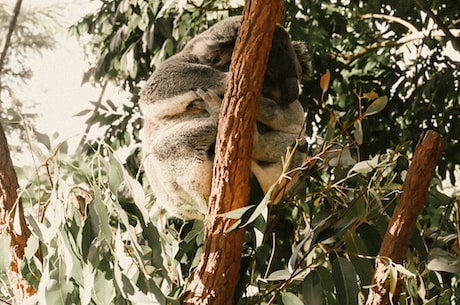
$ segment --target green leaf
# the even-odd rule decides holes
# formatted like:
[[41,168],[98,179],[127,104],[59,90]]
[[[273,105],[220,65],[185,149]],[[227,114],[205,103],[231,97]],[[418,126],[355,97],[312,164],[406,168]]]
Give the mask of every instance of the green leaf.
[[241,219],[246,212],[254,208],[256,206],[254,205],[251,205],[236,209],[230,211],[219,215],[224,218],[235,219]]
[[379,155],[375,155],[371,160],[360,161],[362,162],[357,163],[351,168],[349,172],[353,172],[353,171],[357,173],[364,174],[371,172],[373,170],[378,166],[379,162]]
[[363,134],[362,125],[360,120],[356,120],[354,123],[354,136],[355,140],[358,145],[362,145],[363,141]]
[[338,257],[332,261],[332,273],[334,281],[335,286],[337,291],[337,295],[338,303],[342,305],[354,305],[358,304],[358,291],[357,278],[355,270],[351,262],[346,259],[342,257]]
[[345,241],[346,250],[353,254],[350,255],[350,260],[354,266],[355,269],[361,280],[361,285],[370,285],[372,280],[373,272],[373,264],[370,259],[365,258],[356,256],[356,254],[369,255],[368,250],[363,240],[360,236],[354,234],[346,238]]
[[335,152],[331,153],[331,158],[329,161],[329,165],[333,167],[342,166],[340,167],[345,167],[353,165],[357,162],[356,161],[351,155],[351,153],[349,147],[345,147],[339,152]]
[[383,110],[386,106],[388,101],[388,97],[386,96],[382,96],[378,98],[366,109],[366,110],[363,115],[366,116],[370,116],[379,112]]
[[294,294],[290,292],[281,292],[281,296],[283,304],[288,305],[304,305],[304,303]]
[[41,279],[40,285],[46,286],[45,287],[44,296],[39,295],[39,298],[43,300],[44,299],[46,304],[61,305],[68,305],[67,299],[73,289],[73,285],[69,280],[64,277],[66,265],[60,262],[60,268],[53,268],[48,274],[46,271]]
[[73,115],[75,117],[81,116],[85,116],[87,114],[92,112],[94,110],[90,109],[86,109]]
[[110,304],[115,297],[115,293],[114,280],[111,274],[117,272],[117,270],[103,270],[97,269],[94,279],[94,287],[97,289],[93,289],[93,300],[97,305]]
[[271,273],[265,280],[270,281],[282,281],[286,280],[290,278],[292,274],[288,269],[281,269],[283,270],[278,270]]
[[452,296],[453,292],[452,288],[448,288],[432,298],[427,302],[426,301],[425,305],[450,305],[452,304],[450,300]]
[[304,304],[313,305],[323,305],[323,298],[322,293],[323,289],[321,283],[320,277],[317,271],[314,270],[309,273],[305,279],[302,284],[302,290],[303,300]]
[[435,271],[446,272],[455,274],[460,273],[460,258],[451,254],[450,253],[439,248],[434,248],[429,251],[428,266],[427,264],[428,269]]

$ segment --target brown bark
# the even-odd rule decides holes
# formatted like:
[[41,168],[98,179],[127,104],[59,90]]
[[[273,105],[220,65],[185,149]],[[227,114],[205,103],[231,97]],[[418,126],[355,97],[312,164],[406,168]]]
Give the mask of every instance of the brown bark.
[[204,247],[200,262],[183,294],[183,304],[206,304],[229,305],[234,303],[235,288],[238,282],[244,232],[240,229],[231,233],[226,233],[233,223],[230,219],[221,218],[217,215],[245,206],[248,201],[252,148],[259,97],[261,92],[267,62],[276,23],[282,21],[284,17],[284,8],[280,0],[256,0],[245,2],[243,21],[232,57],[232,65],[224,99],[221,108],[214,166],[214,174],[210,199],[210,206],[206,223]]
[[390,292],[393,293],[393,304],[397,304],[401,288],[401,278],[399,278],[395,291],[390,291],[389,281],[387,279],[386,266],[389,259],[396,263],[401,263],[406,253],[416,220],[424,205],[427,197],[429,186],[433,176],[435,168],[441,156],[443,149],[443,142],[441,136],[433,131],[428,131],[419,141],[415,151],[412,163],[409,168],[403,186],[403,192],[397,204],[382,243],[379,256],[376,260],[373,281],[373,286],[369,293],[366,305],[386,305],[392,304],[390,300]]
[[[19,187],[17,178],[9,152],[6,138],[2,127],[0,123],[0,233],[6,232],[10,239],[10,252],[11,260],[10,264],[11,270],[10,275],[10,281],[17,303],[21,304],[23,300],[32,295],[35,294],[35,290],[22,276],[19,269],[20,263],[24,255],[24,251],[28,239],[30,235],[30,231],[26,224],[24,216],[22,202],[17,193]],[[15,218],[20,222],[14,225]]]
[[[25,221],[23,208],[21,199],[18,197],[17,190],[19,186],[17,178],[10,155],[6,138],[2,125],[0,124],[0,234],[7,233],[10,239],[10,265],[11,271],[9,275],[11,287],[16,297],[16,301],[19,305],[28,297],[36,293],[35,289],[22,277],[20,271],[20,262],[24,255],[24,251],[30,232]],[[10,44],[11,38],[16,27],[17,20],[21,9],[22,0],[17,0],[13,11],[13,15],[10,21],[4,45],[0,55],[0,94],[2,89],[1,80],[1,76]],[[15,217],[19,222],[15,227],[14,223]]]

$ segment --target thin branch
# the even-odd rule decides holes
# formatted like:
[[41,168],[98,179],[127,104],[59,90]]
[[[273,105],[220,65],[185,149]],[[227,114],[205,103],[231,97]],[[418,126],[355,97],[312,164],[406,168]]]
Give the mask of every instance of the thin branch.
[[394,16],[387,15],[383,14],[378,14],[368,13],[370,14],[365,14],[361,16],[361,19],[382,19],[387,21],[391,23],[398,23],[404,26],[405,27],[412,33],[418,32],[417,28],[407,21],[401,18]]
[[[347,59],[344,66],[349,66],[353,61],[377,49],[381,49],[385,48],[394,47],[406,44],[410,42],[418,40],[422,40],[429,37],[434,38],[445,37],[445,33],[441,30],[436,30],[432,31],[418,31],[414,33],[405,36],[395,41],[388,41],[378,42],[371,44],[367,46],[363,49],[351,55],[342,54],[338,55]],[[456,29],[448,31],[454,37],[460,37],[460,30]]]
[[12,35],[15,29],[17,21],[20,11],[22,3],[22,0],[17,0],[13,11],[13,15],[10,21],[10,22],[4,45],[2,51],[0,55],[0,76],[1,76],[5,60],[6,60],[6,56],[10,45]]
[[446,25],[440,19],[422,0],[414,0],[415,4],[429,16],[438,26],[444,33],[446,38],[451,41],[455,49],[460,52],[460,39],[459,39],[453,35]]

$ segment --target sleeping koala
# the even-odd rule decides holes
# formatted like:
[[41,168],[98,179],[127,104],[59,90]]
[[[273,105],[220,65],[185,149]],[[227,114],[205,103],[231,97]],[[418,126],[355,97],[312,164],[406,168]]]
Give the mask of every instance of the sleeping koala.
[[[241,24],[241,16],[236,16],[218,23],[189,42],[182,51],[165,61],[150,77],[141,92],[140,104],[145,123],[143,133],[144,167],[158,204],[174,216],[184,219],[203,219],[208,209],[207,204],[210,193],[213,169],[214,149],[216,138],[221,97],[225,92],[227,74],[236,37]],[[298,100],[298,79],[302,70],[299,60],[305,50],[299,45],[294,47],[282,26],[277,26],[267,67],[257,121],[254,144],[252,170],[264,192],[278,179],[282,168],[281,158],[285,155],[286,150],[301,133],[304,120],[304,111]]]

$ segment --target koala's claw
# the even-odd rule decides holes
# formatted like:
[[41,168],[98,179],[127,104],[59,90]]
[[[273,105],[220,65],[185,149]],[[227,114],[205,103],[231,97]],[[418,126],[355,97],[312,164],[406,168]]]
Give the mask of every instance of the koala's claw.
[[198,88],[195,92],[208,106],[211,111],[209,112],[212,113],[219,113],[221,102],[222,101],[218,94],[213,90],[212,89],[206,90],[204,90],[200,88]]

